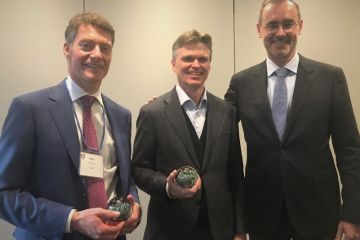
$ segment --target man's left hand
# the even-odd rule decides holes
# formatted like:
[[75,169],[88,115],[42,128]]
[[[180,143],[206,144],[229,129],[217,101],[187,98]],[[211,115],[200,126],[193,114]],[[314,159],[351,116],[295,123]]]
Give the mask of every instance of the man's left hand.
[[235,234],[233,240],[247,240],[246,234]]
[[[335,240],[360,240],[360,225],[344,221],[340,221],[339,226],[338,224],[338,229]],[[341,237],[345,236],[344,237],[344,238]]]
[[132,195],[128,195],[127,197],[127,201],[131,204],[132,208],[132,211],[131,216],[127,219],[124,227],[122,232],[120,233],[123,235],[130,233],[132,233],[138,225],[141,219],[142,211],[140,205],[134,201],[134,199]]

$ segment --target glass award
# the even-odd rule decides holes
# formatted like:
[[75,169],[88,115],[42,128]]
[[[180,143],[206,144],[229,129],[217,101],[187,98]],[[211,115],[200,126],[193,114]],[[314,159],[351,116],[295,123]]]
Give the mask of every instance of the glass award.
[[199,176],[197,172],[193,167],[188,166],[184,166],[180,168],[179,167],[178,172],[175,178],[176,183],[180,186],[184,188],[190,188],[194,186]]
[[113,221],[124,221],[128,219],[131,216],[132,210],[131,204],[122,198],[116,197],[112,199],[111,199],[107,206],[107,208],[108,210],[120,212],[120,215]]

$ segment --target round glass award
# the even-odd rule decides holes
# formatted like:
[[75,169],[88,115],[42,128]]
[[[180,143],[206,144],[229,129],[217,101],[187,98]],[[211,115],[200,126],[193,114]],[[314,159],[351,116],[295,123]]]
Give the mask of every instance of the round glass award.
[[115,197],[108,203],[107,208],[108,210],[120,212],[120,215],[113,221],[122,221],[126,220],[131,216],[132,210],[131,204],[125,200],[121,198]]
[[194,186],[199,176],[197,172],[193,167],[188,166],[184,166],[180,168],[179,167],[178,172],[175,178],[176,183],[180,186],[184,188],[190,188]]

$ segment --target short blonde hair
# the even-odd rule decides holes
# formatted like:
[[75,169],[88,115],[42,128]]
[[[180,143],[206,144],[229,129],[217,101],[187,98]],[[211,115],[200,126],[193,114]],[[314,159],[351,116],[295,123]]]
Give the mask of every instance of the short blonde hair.
[[185,45],[193,43],[203,43],[210,51],[210,59],[211,61],[212,51],[212,39],[210,35],[206,33],[202,33],[196,30],[192,30],[185,32],[179,36],[173,44],[172,47],[172,58],[174,59],[176,56],[176,50],[184,46]]

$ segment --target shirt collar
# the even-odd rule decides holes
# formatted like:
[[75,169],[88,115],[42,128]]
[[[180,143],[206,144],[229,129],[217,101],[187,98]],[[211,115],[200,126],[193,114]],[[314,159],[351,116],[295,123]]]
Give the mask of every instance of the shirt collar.
[[[182,107],[186,102],[191,101],[195,107],[196,105],[196,104],[186,93],[177,83],[176,87],[176,91],[181,105]],[[205,89],[204,92],[200,101],[200,107],[204,104],[206,104],[207,100],[207,94]]]
[[[296,74],[297,72],[299,61],[299,55],[297,52],[292,59],[283,67],[286,68],[292,72]],[[279,66],[278,66],[272,61],[267,57],[266,61],[267,67],[267,72],[269,78],[276,70],[280,68]]]
[[70,97],[72,101],[73,102],[85,95],[90,95],[95,97],[102,106],[103,106],[103,101],[101,95],[101,89],[100,89],[96,92],[94,94],[90,94],[88,93],[83,89],[73,80],[72,80],[70,76],[69,75],[66,79],[66,84]]

